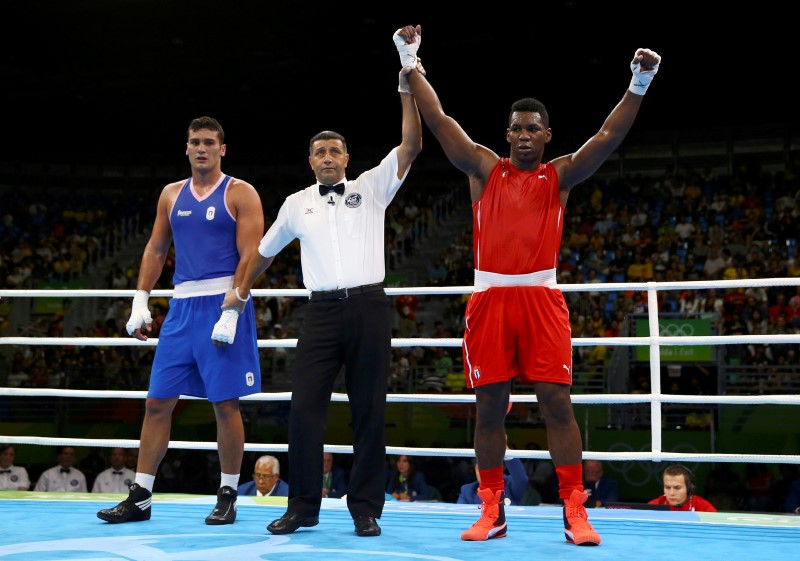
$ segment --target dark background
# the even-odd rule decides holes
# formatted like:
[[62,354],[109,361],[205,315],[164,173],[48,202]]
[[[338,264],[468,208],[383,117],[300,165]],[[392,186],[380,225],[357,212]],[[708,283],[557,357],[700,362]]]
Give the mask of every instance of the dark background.
[[[266,165],[305,165],[308,139],[318,131],[331,128],[345,135],[353,158],[366,151],[384,151],[400,141],[400,107],[396,91],[399,62],[391,36],[402,24],[419,23],[424,28],[420,55],[446,109],[475,140],[505,155],[504,135],[509,105],[518,97],[535,96],[548,105],[554,137],[549,158],[574,149],[597,129],[630,82],[629,62],[637,46],[658,51],[664,59],[631,134],[647,131],[798,123],[797,50],[787,29],[792,19],[780,3],[668,3],[543,0],[536,2],[389,2],[351,3],[136,0],[73,0],[56,2],[2,1],[3,32],[0,36],[1,105],[4,109],[2,161],[79,162],[137,164],[182,163],[187,122],[203,113],[219,118],[227,132],[228,162],[257,161]],[[442,153],[427,131],[424,158],[437,158]]]

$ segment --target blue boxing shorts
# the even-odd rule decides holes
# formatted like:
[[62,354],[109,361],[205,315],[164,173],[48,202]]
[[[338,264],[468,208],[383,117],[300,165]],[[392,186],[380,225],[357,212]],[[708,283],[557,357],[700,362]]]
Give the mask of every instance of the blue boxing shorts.
[[211,336],[214,326],[220,317],[224,293],[171,299],[170,308],[160,330],[150,377],[148,397],[166,399],[183,395],[207,398],[209,402],[218,402],[261,392],[261,382],[254,306],[251,298],[238,320],[234,343],[223,347],[214,346]]

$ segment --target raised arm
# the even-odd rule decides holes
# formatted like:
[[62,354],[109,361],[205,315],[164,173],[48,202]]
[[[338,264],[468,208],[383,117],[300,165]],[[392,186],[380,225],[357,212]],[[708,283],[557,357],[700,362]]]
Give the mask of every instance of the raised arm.
[[[474,142],[454,119],[445,113],[437,94],[425,76],[425,72],[418,59],[404,58],[401,45],[397,44],[409,85],[423,120],[434,135],[451,163],[470,178],[470,186],[473,200],[477,200],[482,192],[490,171],[499,158],[496,154],[487,148]],[[421,26],[406,26],[397,32],[409,42],[421,42]]]
[[[409,88],[407,78],[408,70],[404,68],[400,73],[398,89],[402,106],[402,141],[397,150],[398,164],[397,176],[399,180],[404,177],[411,165],[422,149],[422,126],[418,108]],[[414,56],[421,40],[414,34],[415,30],[409,26],[395,33],[394,40],[399,50],[404,45],[408,56]],[[411,39],[406,39],[405,35],[399,35],[403,30],[410,35]],[[407,53],[413,50],[413,54]]]
[[644,94],[657,71],[661,60],[660,56],[652,50],[639,48],[635,53],[631,66],[633,77],[627,91],[605,120],[600,130],[582,145],[576,152],[557,158],[553,162],[559,174],[562,199],[564,203],[570,189],[594,174],[607,159],[620,145],[631,128],[640,108]]

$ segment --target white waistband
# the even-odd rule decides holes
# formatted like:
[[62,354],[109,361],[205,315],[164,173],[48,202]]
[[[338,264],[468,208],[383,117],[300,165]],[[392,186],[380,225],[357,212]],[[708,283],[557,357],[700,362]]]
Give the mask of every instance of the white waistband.
[[542,286],[550,288],[556,288],[557,284],[556,275],[556,269],[545,270],[532,273],[515,275],[508,275],[476,270],[474,272],[474,292],[480,292],[493,287],[526,286]]
[[233,276],[215,278],[195,281],[186,281],[175,286],[173,298],[184,298],[222,294],[233,288]]

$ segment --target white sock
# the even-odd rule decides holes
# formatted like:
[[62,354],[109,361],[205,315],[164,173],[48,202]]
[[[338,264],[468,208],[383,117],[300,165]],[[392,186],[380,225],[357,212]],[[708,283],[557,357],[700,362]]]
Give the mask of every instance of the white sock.
[[135,483],[149,491],[152,492],[154,481],[156,476],[137,472],[135,476]]
[[226,474],[221,472],[221,478],[220,487],[228,486],[235,490],[238,488],[238,484],[240,476],[240,474]]

